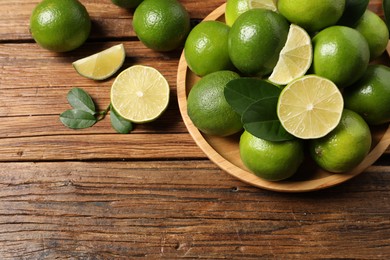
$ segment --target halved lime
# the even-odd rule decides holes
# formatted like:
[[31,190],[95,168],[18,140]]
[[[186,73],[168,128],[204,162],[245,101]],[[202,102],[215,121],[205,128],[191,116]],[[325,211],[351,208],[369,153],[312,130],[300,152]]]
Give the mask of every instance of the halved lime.
[[311,39],[308,33],[302,28],[291,23],[286,43],[280,53],[278,62],[274,68],[272,73],[269,78],[270,81],[279,85],[285,85],[298,78],[302,76],[307,72],[311,65],[313,56],[312,51],[312,46]]
[[170,90],[168,82],[160,72],[154,68],[141,65],[134,65],[121,72],[112,84],[111,93],[111,103],[116,112],[122,117],[134,123],[144,123],[152,121],[156,119],[164,112],[168,105],[169,101]]
[[123,44],[118,44],[107,49],[87,57],[78,60],[72,63],[73,66],[78,73],[83,76],[95,80],[103,80],[108,78],[119,70],[123,64],[126,56],[125,51]]
[[337,86],[330,80],[314,75],[308,75],[300,78],[287,85],[282,91],[279,97],[277,108],[277,113],[283,127],[291,134],[302,139],[311,139],[323,137],[333,130],[338,124],[341,118],[344,104],[343,98],[341,93]]

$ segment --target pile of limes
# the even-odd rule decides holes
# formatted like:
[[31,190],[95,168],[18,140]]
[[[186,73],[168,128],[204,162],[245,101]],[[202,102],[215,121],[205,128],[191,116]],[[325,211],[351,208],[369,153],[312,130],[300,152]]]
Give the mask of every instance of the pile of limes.
[[[226,0],[225,21],[204,21],[195,26],[185,42],[184,53],[189,69],[201,78],[190,90],[187,104],[188,114],[195,126],[206,134],[224,136],[236,134],[241,135],[239,146],[241,158],[246,167],[261,178],[272,181],[284,180],[295,174],[307,154],[322,168],[330,172],[340,173],[350,171],[359,165],[371,150],[372,140],[370,126],[390,123],[390,68],[375,61],[384,54],[389,40],[389,31],[385,22],[379,16],[368,9],[368,1],[330,0],[317,1],[307,0]],[[249,89],[245,82],[247,78],[257,79],[265,84],[255,84]],[[274,92],[267,90],[265,85],[280,89],[275,101]]]

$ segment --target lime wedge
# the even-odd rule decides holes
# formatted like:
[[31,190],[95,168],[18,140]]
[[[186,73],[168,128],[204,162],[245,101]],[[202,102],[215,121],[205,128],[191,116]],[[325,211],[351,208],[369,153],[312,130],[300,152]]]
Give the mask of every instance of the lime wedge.
[[168,82],[159,71],[151,67],[139,65],[135,65],[121,72],[114,81],[111,88],[111,103],[116,112],[122,117],[134,123],[144,123],[152,121],[156,119],[164,112],[168,105],[169,101],[170,90]]
[[123,44],[119,44],[114,46],[100,52],[84,58],[78,60],[72,63],[73,66],[78,73],[83,76],[95,80],[103,80],[108,78],[119,70],[123,64],[126,56],[125,51]]
[[271,10],[273,11],[277,11],[276,3],[276,0],[248,0],[249,2],[250,9],[258,8],[262,8]]
[[256,8],[268,9],[276,12],[277,11],[276,0],[227,0],[226,4],[225,15],[226,24],[230,26],[232,26],[236,19],[243,13],[249,10]]
[[286,85],[292,81],[302,76],[307,72],[311,65],[313,56],[312,51],[312,44],[311,39],[308,33],[302,28],[291,23],[286,43],[280,53],[278,62],[274,68],[272,73],[269,78],[270,81],[276,84],[281,85]]
[[333,130],[338,124],[341,118],[344,104],[342,95],[339,89],[332,81],[315,75],[308,75],[300,78],[287,85],[282,91],[279,97],[277,108],[277,113],[282,125],[288,132],[296,137],[303,139],[311,139],[323,137]]

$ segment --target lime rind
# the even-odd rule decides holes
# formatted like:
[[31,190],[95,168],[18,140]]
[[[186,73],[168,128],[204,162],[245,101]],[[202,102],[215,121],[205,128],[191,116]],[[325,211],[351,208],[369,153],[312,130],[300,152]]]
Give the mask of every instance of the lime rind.
[[122,66],[125,60],[126,55],[125,50],[123,44],[118,44],[100,52],[78,60],[72,63],[72,64],[75,69],[81,76],[95,80],[104,80],[110,77],[116,73]]

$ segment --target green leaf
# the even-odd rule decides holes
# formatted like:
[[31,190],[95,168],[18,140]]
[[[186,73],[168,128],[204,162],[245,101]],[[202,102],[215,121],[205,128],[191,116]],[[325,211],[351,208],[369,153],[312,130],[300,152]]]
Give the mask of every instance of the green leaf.
[[278,87],[266,81],[260,79],[254,78],[239,78],[229,81],[224,90],[225,98],[229,104],[238,114],[242,115],[247,108],[253,103],[262,98],[267,97],[278,97],[281,91]]
[[94,115],[96,112],[95,105],[92,99],[89,94],[82,89],[80,88],[72,88],[68,93],[67,98],[70,105],[75,109],[84,111]]
[[281,124],[279,119],[277,115],[277,107],[278,97],[266,97],[251,104],[245,111],[242,116],[242,121],[244,125],[244,129],[249,132],[256,137],[270,141],[282,141],[291,140],[295,138],[285,130]]
[[97,120],[94,115],[88,112],[81,110],[77,109],[73,109],[71,110],[67,110],[60,115],[60,121],[66,126],[73,129],[81,129],[90,127],[94,125],[97,121]]
[[132,122],[129,121],[120,116],[115,110],[111,108],[110,113],[111,126],[116,130],[116,132],[123,134],[127,134],[129,133],[133,130],[133,126]]

